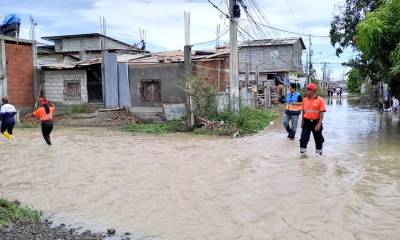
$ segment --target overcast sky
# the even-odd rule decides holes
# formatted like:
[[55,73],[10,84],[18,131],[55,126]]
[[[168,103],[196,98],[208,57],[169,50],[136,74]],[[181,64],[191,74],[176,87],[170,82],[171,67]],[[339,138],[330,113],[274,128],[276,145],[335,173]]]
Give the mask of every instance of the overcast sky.
[[[179,49],[183,49],[184,41],[184,11],[191,11],[191,44],[212,40],[216,38],[216,25],[221,23],[221,34],[226,32],[228,22],[219,11],[212,6],[207,0],[65,0],[61,1],[47,0],[1,0],[0,16],[4,17],[7,13],[16,13],[22,16],[22,37],[29,38],[29,14],[31,14],[38,24],[36,31],[36,38],[42,42],[41,37],[50,35],[71,34],[100,32],[99,16],[104,16],[107,21],[107,34],[116,38],[132,44],[140,41],[138,28],[145,28],[147,32],[147,41],[149,50],[156,51]],[[255,10],[248,6],[251,15],[259,22],[294,32],[324,36],[328,36],[330,23],[335,9],[335,5],[340,5],[342,0],[283,0],[279,1],[273,0],[255,0],[260,7],[260,11],[265,15],[266,19],[258,19]],[[338,63],[346,61],[353,53],[349,51],[340,59],[334,56],[334,50],[329,43],[329,38],[312,38],[315,64],[314,68],[318,70],[319,74],[322,67],[321,62]],[[240,25],[251,37],[242,31],[239,35],[239,40],[247,40],[252,38],[261,38],[297,36],[279,31],[263,28],[264,35],[249,25],[249,21],[241,20]],[[341,79],[344,68],[330,64],[335,79]],[[226,0],[212,0],[223,12],[227,12]],[[196,46],[199,49],[209,49],[215,46],[215,42]],[[222,37],[222,42],[228,41],[228,33]],[[242,19],[246,18],[245,14],[242,10]],[[308,40],[305,36],[304,40],[308,47]],[[249,5],[249,0],[243,0]]]

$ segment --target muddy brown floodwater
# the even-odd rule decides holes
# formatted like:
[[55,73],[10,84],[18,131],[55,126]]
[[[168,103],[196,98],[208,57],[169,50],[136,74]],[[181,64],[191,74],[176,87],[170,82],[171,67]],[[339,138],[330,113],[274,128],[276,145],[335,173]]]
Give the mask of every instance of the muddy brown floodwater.
[[259,135],[237,139],[230,139],[177,134],[158,136],[139,136],[100,129],[81,129],[59,128],[54,131],[54,146],[46,147],[37,129],[15,131],[17,140],[13,143],[0,142],[0,196],[19,200],[60,218],[115,228],[153,239],[183,240],[192,239],[238,240],[259,239],[294,239],[355,240],[400,239],[400,129],[398,125],[398,116],[392,118],[389,113],[380,113],[351,106],[347,100],[339,101],[335,99],[329,105],[325,126],[326,149],[324,158],[315,158],[312,144],[309,149],[310,157],[306,159],[299,158],[297,142],[287,141],[282,129],[269,130]]

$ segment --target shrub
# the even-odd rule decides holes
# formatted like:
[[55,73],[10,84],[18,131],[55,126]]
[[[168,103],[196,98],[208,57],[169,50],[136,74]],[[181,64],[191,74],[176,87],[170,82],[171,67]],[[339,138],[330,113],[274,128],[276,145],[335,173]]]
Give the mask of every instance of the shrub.
[[35,210],[28,207],[22,206],[17,202],[12,202],[2,199],[0,199],[0,227],[7,225],[11,222],[17,220],[35,222],[39,222],[41,218],[42,214],[41,212]]
[[199,134],[210,135],[233,135],[237,133],[243,135],[247,135],[256,133],[263,130],[268,126],[270,122],[278,116],[278,113],[270,110],[264,109],[251,109],[243,106],[238,114],[228,111],[223,112],[210,117],[210,120],[219,121],[224,121],[224,125],[222,128],[212,129],[204,129],[206,128],[195,129],[195,133]]

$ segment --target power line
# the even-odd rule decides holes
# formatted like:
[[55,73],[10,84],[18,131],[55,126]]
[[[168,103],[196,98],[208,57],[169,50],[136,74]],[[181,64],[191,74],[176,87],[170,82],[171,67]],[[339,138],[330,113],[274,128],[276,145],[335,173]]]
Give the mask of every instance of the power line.
[[[330,38],[330,36],[315,35],[303,33],[296,32],[282,29],[271,26],[264,24],[258,22],[259,25],[272,29],[283,32],[294,34],[302,36],[310,36],[316,38]],[[248,19],[240,19],[242,20],[249,21]]]
[[315,59],[314,61],[316,61],[320,60],[334,56],[336,56],[336,53],[333,54],[332,54],[319,58]]
[[[192,45],[192,46],[201,45],[214,42],[219,39],[217,38],[218,39],[214,39],[209,41],[201,42],[193,44]],[[222,37],[226,35],[229,31],[229,29],[228,29],[219,36]]]
[[248,36],[254,40],[257,40],[245,30],[239,25],[238,24],[238,28],[248,35]]
[[207,1],[222,14],[227,18],[230,19],[230,16],[223,11],[216,5],[211,1],[209,0]]
[[[257,23],[253,17],[248,10],[247,6],[246,5],[243,1],[244,0],[239,0],[240,5],[241,5],[245,12],[247,16],[255,26],[257,30],[261,33],[264,38],[267,36],[265,32],[263,30]],[[272,37],[270,33],[268,33],[269,37]]]
[[288,0],[285,0],[286,3],[288,7],[289,11],[290,12],[292,17],[294,21],[293,23],[295,23],[293,24],[299,28],[302,28],[296,23],[298,22],[293,10]]
[[[265,13],[261,8],[257,2],[258,1],[252,0],[245,0],[247,1],[251,2],[249,3],[253,6],[253,10],[254,8],[257,14],[258,13],[261,23],[265,23],[267,25],[272,26],[271,22],[267,15]],[[271,31],[271,33],[276,34],[277,34],[278,37],[280,35],[279,32],[274,30],[275,31]]]

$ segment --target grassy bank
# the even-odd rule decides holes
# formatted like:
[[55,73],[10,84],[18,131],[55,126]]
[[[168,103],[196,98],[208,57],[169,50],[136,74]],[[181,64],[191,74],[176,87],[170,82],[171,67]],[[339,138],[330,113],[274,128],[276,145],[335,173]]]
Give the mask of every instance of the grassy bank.
[[279,113],[275,111],[267,109],[259,109],[241,108],[240,112],[236,114],[230,111],[219,113],[209,117],[210,120],[223,122],[223,125],[217,128],[213,129],[205,128],[201,128],[195,129],[195,133],[199,134],[212,135],[233,135],[238,133],[241,135],[249,135],[257,133],[265,129],[270,123],[272,121],[278,117]]
[[28,207],[22,206],[17,202],[11,202],[4,199],[0,199],[0,228],[7,225],[11,222],[16,221],[37,222],[39,222],[41,218],[42,214],[42,213],[33,209]]
[[149,134],[162,134],[180,132],[185,131],[186,126],[184,122],[180,121],[167,121],[169,122],[155,123],[129,123],[125,125],[122,129],[123,131],[132,133]]

